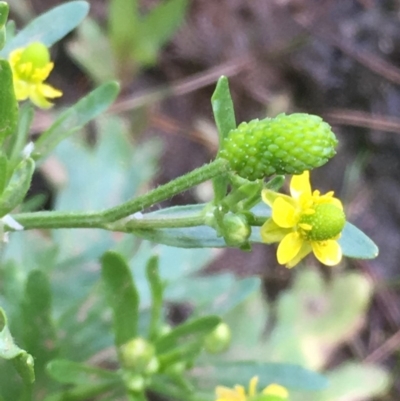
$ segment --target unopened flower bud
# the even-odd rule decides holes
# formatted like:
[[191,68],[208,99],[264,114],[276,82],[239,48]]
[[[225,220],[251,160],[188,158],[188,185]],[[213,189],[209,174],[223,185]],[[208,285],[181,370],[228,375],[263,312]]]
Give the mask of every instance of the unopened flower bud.
[[225,322],[221,322],[211,333],[206,336],[204,345],[207,352],[215,354],[223,352],[229,347],[231,340],[231,331],[229,326]]
[[251,233],[251,229],[249,224],[244,216],[239,214],[234,214],[230,213],[223,216],[223,222],[222,233],[224,238],[227,245],[232,246],[239,246],[246,243]]
[[128,390],[135,393],[141,393],[145,388],[145,379],[142,375],[128,371],[124,371],[122,375],[122,379],[127,389]]
[[139,373],[149,373],[148,370],[152,371],[155,367],[155,372],[158,368],[158,362],[156,359],[155,351],[155,347],[149,342],[142,338],[138,337],[138,338],[133,339],[121,346],[119,350],[120,359],[121,363],[124,368],[132,370]]

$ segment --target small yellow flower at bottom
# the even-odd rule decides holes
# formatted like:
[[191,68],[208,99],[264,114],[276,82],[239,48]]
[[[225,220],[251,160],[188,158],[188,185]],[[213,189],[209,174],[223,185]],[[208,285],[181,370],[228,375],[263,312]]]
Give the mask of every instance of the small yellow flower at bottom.
[[272,208],[272,217],[265,222],[261,229],[261,236],[264,243],[280,242],[277,252],[277,258],[279,263],[291,268],[301,261],[311,251],[321,263],[330,266],[336,265],[341,261],[342,253],[338,240],[345,225],[346,220],[341,201],[333,196],[333,190],[322,196],[318,190],[312,191],[309,179],[309,172],[305,171],[300,175],[294,175],[291,180],[290,187],[291,196],[284,195],[267,189],[262,190],[262,200]]
[[263,389],[261,393],[257,393],[258,377],[254,377],[250,380],[249,387],[247,394],[244,386],[236,385],[233,389],[221,386],[216,387],[216,401],[247,401],[257,397],[257,395],[269,395],[283,400],[287,400],[289,395],[288,391],[284,387],[277,384],[272,384]]
[[29,99],[37,106],[44,109],[49,108],[54,104],[47,100],[62,96],[62,92],[49,85],[44,83],[55,65],[50,60],[49,51],[45,45],[36,41],[24,48],[19,48],[11,52],[9,56],[9,60],[13,75],[14,91],[18,101]]

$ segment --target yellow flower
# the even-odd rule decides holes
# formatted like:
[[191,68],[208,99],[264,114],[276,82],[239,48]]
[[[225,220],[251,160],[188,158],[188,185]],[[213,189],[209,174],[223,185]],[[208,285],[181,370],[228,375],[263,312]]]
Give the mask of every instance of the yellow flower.
[[262,200],[272,208],[272,218],[268,219],[261,228],[261,236],[264,243],[280,242],[277,252],[277,259],[280,264],[284,264],[289,268],[294,266],[312,251],[320,262],[326,265],[331,266],[338,264],[342,257],[342,252],[337,240],[340,236],[346,221],[341,201],[333,196],[333,190],[322,196],[318,190],[312,191],[309,179],[309,172],[306,171],[300,175],[294,175],[291,180],[290,187],[291,196],[280,194],[267,189],[262,191]]
[[[256,389],[258,382],[258,377],[254,377],[250,380],[249,387],[247,394],[244,386],[236,385],[233,389],[221,386],[216,387],[216,401],[245,401],[249,400],[258,395]],[[262,390],[261,394],[266,395],[270,395],[284,400],[288,398],[288,391],[283,387],[277,384],[271,384]]]
[[50,55],[46,46],[38,42],[34,42],[23,48],[16,49],[10,53],[9,60],[13,75],[14,90],[17,100],[22,101],[29,98],[36,106],[46,109],[51,107],[52,103],[47,100],[62,96],[62,92],[43,82],[46,80],[54,66],[50,59]]

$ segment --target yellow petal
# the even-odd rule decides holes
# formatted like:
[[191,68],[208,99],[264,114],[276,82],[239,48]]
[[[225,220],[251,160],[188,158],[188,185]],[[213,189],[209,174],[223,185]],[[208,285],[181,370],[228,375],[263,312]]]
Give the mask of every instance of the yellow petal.
[[266,395],[271,395],[279,397],[283,399],[287,399],[289,395],[289,394],[285,387],[281,386],[277,384],[272,384],[268,386],[261,392]]
[[289,261],[286,265],[287,268],[292,268],[297,265],[300,261],[312,251],[312,248],[309,242],[307,241],[303,241],[303,243],[299,251],[295,257]]
[[341,210],[343,210],[343,206],[341,201],[337,198],[326,196],[328,195],[324,195],[318,198],[317,202],[319,204],[325,203],[334,205],[340,209]]
[[297,202],[293,200],[290,196],[278,193],[268,189],[264,189],[261,194],[262,198],[263,201],[272,208],[272,206],[274,202],[277,198],[282,198],[295,207]]
[[51,108],[53,105],[53,103],[49,102],[40,92],[36,91],[31,91],[30,95],[29,97],[33,104],[40,108],[45,109]]
[[272,208],[272,218],[277,225],[283,228],[290,228],[295,226],[297,222],[296,214],[296,210],[291,203],[287,202],[283,197],[279,197],[275,199]]
[[21,80],[14,79],[13,83],[15,95],[17,100],[20,101],[26,100],[29,96],[30,90],[30,85],[25,82]]
[[266,221],[263,225],[260,230],[261,237],[263,242],[266,243],[280,242],[288,233],[288,229],[285,229],[278,226],[271,218]]
[[231,389],[223,386],[218,386],[216,389],[216,401],[244,401],[246,400],[245,391],[243,387],[241,386],[236,386],[235,389]]
[[304,195],[307,197],[311,197],[312,194],[311,189],[309,173],[309,171],[305,171],[300,175],[293,175],[293,176],[290,183],[290,192],[293,198],[297,200],[300,199],[300,196]]
[[258,382],[258,377],[256,376],[250,380],[249,387],[249,396],[253,396],[256,395],[256,389]]
[[62,91],[59,90],[47,84],[42,84],[40,89],[42,94],[47,98],[56,98],[62,96]]
[[49,108],[53,106],[53,103],[49,102],[46,98],[46,93],[50,92],[49,91],[49,86],[44,84],[38,84],[34,85],[30,85],[30,92],[29,97],[32,102],[33,103],[37,106],[41,108],[45,109]]
[[326,265],[331,266],[337,265],[341,261],[342,257],[342,251],[340,246],[337,241],[333,240],[328,240],[326,241],[314,241],[311,243],[313,251],[318,260],[322,263]]
[[277,257],[278,263],[282,264],[286,264],[296,257],[302,246],[303,240],[297,232],[293,232],[286,235],[280,243],[278,247],[277,253]]

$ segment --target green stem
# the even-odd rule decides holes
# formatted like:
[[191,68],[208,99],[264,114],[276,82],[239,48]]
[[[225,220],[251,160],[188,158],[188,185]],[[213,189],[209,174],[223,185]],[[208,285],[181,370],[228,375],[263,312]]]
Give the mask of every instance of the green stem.
[[[23,226],[25,230],[38,228],[45,229],[74,228],[93,228],[114,229],[112,223],[122,219],[182,192],[205,181],[221,175],[226,174],[229,170],[229,164],[225,159],[219,158],[212,162],[194,170],[164,185],[158,187],[143,195],[111,208],[98,212],[75,212],[47,211],[28,213],[22,213],[13,215],[14,219]],[[131,221],[133,225],[139,222],[139,218]],[[182,221],[181,224],[187,224]]]
[[194,170],[185,175],[155,189],[140,197],[133,199],[115,207],[107,210],[102,213],[103,218],[103,222],[113,222],[142,210],[164,200],[169,198],[205,181],[225,173],[229,172],[229,164],[225,159],[219,158],[212,162]]
[[188,215],[184,217],[178,217],[170,218],[166,217],[154,218],[133,218],[126,222],[119,222],[107,224],[106,228],[111,231],[130,232],[139,229],[152,229],[175,228],[193,227],[203,225],[205,224],[205,215],[192,214],[194,215]]

